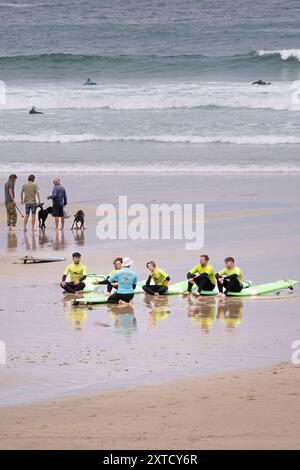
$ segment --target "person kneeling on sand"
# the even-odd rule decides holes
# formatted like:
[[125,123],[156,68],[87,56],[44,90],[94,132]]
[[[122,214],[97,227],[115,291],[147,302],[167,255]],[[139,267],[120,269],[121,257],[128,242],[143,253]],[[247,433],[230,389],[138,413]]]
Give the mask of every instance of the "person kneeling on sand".
[[[156,263],[153,261],[149,261],[146,266],[150,273],[147,280],[145,286],[144,284],[143,289],[146,294],[153,295],[157,296],[165,294],[168,290],[168,284],[170,280],[170,276],[166,272],[161,269],[156,267]],[[150,285],[152,279],[156,285]]]
[[[76,293],[83,290],[85,286],[84,280],[85,280],[87,273],[86,266],[81,263],[81,254],[77,252],[72,254],[73,262],[67,266],[62,277],[62,281],[60,285],[64,290],[65,292],[72,293]],[[70,273],[70,283],[65,281]]]
[[[240,292],[243,288],[243,275],[241,269],[235,265],[235,261],[233,257],[228,257],[224,259],[225,268],[218,272],[215,276],[217,280],[219,292],[218,296],[224,297],[230,292]],[[224,294],[223,291],[224,287],[225,289]]]
[[209,259],[208,255],[200,255],[200,263],[194,266],[187,274],[188,284],[188,288],[184,295],[187,295],[191,293],[194,284],[198,285],[198,291],[193,295],[199,296],[202,290],[209,291],[214,290],[215,286],[215,278],[214,269],[212,265],[208,264]]
[[[103,281],[97,281],[97,280],[92,283],[95,285],[107,285],[107,292],[110,294],[114,287],[109,281],[109,278],[116,272],[121,269],[122,269],[122,266],[123,258],[119,257],[113,261],[114,268],[109,274]],[[114,284],[116,285],[117,283],[115,282]]]
[[108,303],[120,303],[118,304],[130,303],[134,297],[134,291],[136,287],[137,281],[137,277],[135,273],[131,268],[133,262],[129,257],[124,257],[122,265],[122,269],[116,271],[113,275],[109,277],[108,281],[113,287],[117,288],[117,291],[107,298]]

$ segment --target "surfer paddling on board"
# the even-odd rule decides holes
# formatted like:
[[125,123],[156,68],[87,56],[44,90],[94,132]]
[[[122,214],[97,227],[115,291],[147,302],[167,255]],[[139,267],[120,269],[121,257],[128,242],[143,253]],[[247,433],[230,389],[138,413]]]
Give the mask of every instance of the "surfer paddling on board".
[[35,106],[34,106],[30,109],[29,114],[44,114],[43,112],[37,111]]
[[135,273],[131,268],[133,262],[129,257],[124,257],[122,264],[122,269],[118,270],[108,279],[109,283],[116,287],[117,291],[108,297],[107,302],[121,304],[130,303],[134,297],[134,291],[136,287],[137,283],[137,277]]
[[208,263],[209,259],[208,255],[201,255],[199,264],[195,265],[187,274],[188,283],[188,287],[187,291],[182,294],[185,295],[189,295],[191,292],[194,284],[198,285],[198,291],[193,295],[199,296],[202,290],[206,291],[210,291],[214,290],[216,282],[215,279],[215,275],[213,266]]
[[[77,252],[72,254],[73,262],[67,266],[62,277],[62,281],[60,285],[64,290],[65,292],[69,293],[76,294],[81,291],[85,288],[85,283],[83,282],[86,278],[87,274],[87,269],[85,265],[81,263],[81,254]],[[68,275],[70,275],[70,281],[66,282]]]
[[[145,285],[144,284],[143,289],[146,294],[158,296],[161,295],[166,294],[168,290],[168,284],[170,280],[170,276],[166,272],[159,268],[157,268],[155,261],[150,261],[145,265],[149,271],[149,275]],[[151,280],[153,280],[156,285],[151,285]]]
[[[244,281],[242,272],[240,268],[235,265],[235,261],[233,257],[228,257],[224,259],[225,268],[219,271],[215,276],[217,280],[219,292],[218,297],[224,297],[230,292],[240,292],[243,288],[243,281]],[[224,293],[222,292],[225,287]]]
[[260,80],[253,82],[252,85],[271,85],[271,82],[266,82],[260,79]]
[[85,81],[84,86],[90,86],[97,85],[97,83],[90,80],[92,79],[88,78],[87,77],[86,83]]

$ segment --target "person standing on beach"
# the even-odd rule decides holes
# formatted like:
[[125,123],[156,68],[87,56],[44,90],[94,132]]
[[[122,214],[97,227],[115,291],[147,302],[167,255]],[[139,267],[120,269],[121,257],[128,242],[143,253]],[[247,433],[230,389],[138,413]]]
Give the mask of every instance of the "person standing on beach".
[[[73,262],[67,266],[62,277],[62,281],[60,285],[64,290],[65,292],[70,293],[76,293],[83,290],[85,286],[84,281],[87,275],[87,269],[85,265],[81,263],[81,253],[76,252],[72,254]],[[70,276],[70,282],[65,282],[69,274]]]
[[117,292],[108,297],[107,302],[110,303],[117,303],[119,304],[130,303],[134,297],[134,291],[136,287],[137,281],[137,277],[135,273],[131,268],[133,262],[129,257],[124,257],[122,265],[122,269],[116,271],[108,280],[110,284],[117,288]]
[[12,230],[16,227],[17,219],[17,215],[15,197],[15,183],[17,179],[17,177],[15,174],[11,174],[8,179],[8,180],[5,184],[5,203],[7,214],[7,225],[10,230]]
[[34,181],[35,181],[35,176],[31,174],[28,178],[28,182],[23,185],[21,192],[21,203],[26,205],[25,206],[24,231],[25,233],[28,229],[26,228],[29,217],[31,210],[32,218],[32,231],[34,231],[35,224],[36,218],[36,211],[37,207],[40,203],[39,189],[37,185]]
[[47,198],[48,199],[52,199],[53,206],[52,210],[52,214],[55,218],[56,231],[58,231],[59,221],[60,218],[61,222],[61,230],[64,230],[64,208],[67,204],[67,197],[65,189],[60,183],[60,179],[56,177],[53,181],[53,185],[52,195]]
[[[243,288],[243,284],[244,278],[241,269],[235,265],[235,261],[233,257],[228,257],[224,259],[225,268],[218,272],[215,276],[217,280],[219,292],[219,297],[224,297],[230,292],[240,292]],[[225,288],[224,294],[223,292],[223,288]]]
[[208,264],[209,260],[208,255],[200,255],[200,263],[194,266],[187,274],[188,284],[188,288],[184,295],[187,295],[191,293],[194,284],[198,285],[198,291],[193,295],[199,296],[202,290],[209,291],[214,290],[216,282],[215,279],[214,269],[212,265]]
[[[159,268],[157,268],[155,261],[150,261],[145,265],[149,271],[149,275],[145,285],[144,284],[143,289],[146,294],[153,295],[157,296],[165,294],[168,290],[168,284],[170,280],[170,276],[166,272]],[[152,279],[156,285],[150,285]]]

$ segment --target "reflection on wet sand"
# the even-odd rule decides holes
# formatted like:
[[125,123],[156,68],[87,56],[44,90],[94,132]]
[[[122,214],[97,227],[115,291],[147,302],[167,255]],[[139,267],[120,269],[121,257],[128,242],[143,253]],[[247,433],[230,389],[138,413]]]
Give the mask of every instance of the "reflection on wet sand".
[[216,317],[216,304],[215,299],[201,300],[194,301],[190,298],[188,301],[189,306],[188,307],[188,316],[195,325],[199,327],[201,331],[205,333],[209,333],[214,322]]
[[137,322],[136,318],[134,314],[134,310],[132,306],[128,304],[122,305],[116,305],[108,304],[107,306],[109,315],[112,319],[115,328],[117,333],[129,339],[131,338],[132,333],[137,330]]
[[156,327],[162,320],[166,320],[169,316],[170,312],[170,309],[168,305],[168,297],[166,296],[155,297],[153,296],[145,295],[144,300],[144,304],[149,310],[148,329],[152,329]]
[[76,242],[76,244],[80,246],[84,245],[84,232],[83,228],[77,228],[73,230],[72,231],[74,237],[74,241]]
[[200,328],[202,332],[209,333],[216,319],[219,319],[225,326],[227,330],[233,330],[237,325],[241,323],[243,316],[244,305],[242,300],[238,299],[229,299],[221,300],[213,298],[214,299],[200,299],[196,301],[189,299],[188,316],[192,321],[195,324]]
[[8,231],[7,234],[7,249],[12,250],[16,249],[18,245],[18,243],[17,234],[13,231]]
[[231,330],[235,329],[237,325],[238,325],[242,322],[244,310],[244,305],[242,300],[238,299],[234,299],[223,302],[219,302],[217,309],[217,318],[225,325],[227,330]]
[[53,244],[53,249],[57,251],[59,250],[63,250],[66,248],[67,244],[64,231],[56,231],[55,238]]
[[33,230],[29,236],[28,233],[29,232],[24,232],[23,235],[23,241],[24,245],[27,250],[36,250],[37,248],[37,241],[36,234]]

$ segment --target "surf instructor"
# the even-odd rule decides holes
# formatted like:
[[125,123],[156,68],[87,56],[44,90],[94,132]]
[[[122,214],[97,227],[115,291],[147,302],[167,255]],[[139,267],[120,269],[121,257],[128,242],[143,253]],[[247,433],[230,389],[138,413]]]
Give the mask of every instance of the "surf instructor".
[[107,302],[110,303],[115,303],[119,304],[130,303],[134,297],[134,291],[136,287],[137,281],[137,277],[135,273],[131,268],[133,261],[128,257],[124,257],[122,264],[122,269],[116,271],[113,275],[109,277],[108,281],[112,286],[117,288],[117,291],[108,297]]

